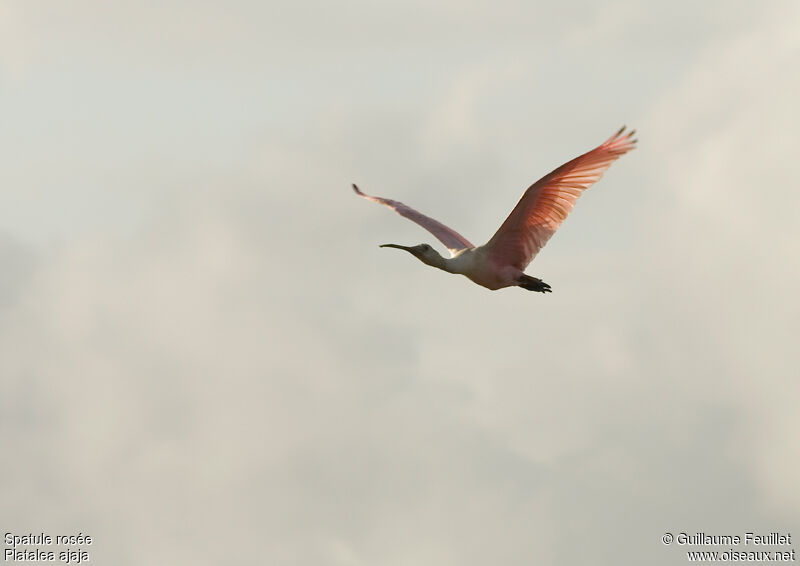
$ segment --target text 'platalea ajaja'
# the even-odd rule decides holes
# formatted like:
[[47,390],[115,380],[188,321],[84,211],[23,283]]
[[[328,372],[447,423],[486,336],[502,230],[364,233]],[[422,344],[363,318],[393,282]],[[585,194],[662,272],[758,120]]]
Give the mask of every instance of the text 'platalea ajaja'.
[[444,258],[428,244],[413,246],[386,244],[379,246],[406,250],[425,263],[451,273],[464,275],[477,284],[492,290],[513,286],[544,293],[551,291],[551,287],[540,279],[525,274],[524,270],[570,212],[581,192],[596,182],[617,158],[635,147],[634,131],[626,133],[624,127],[598,147],[564,164],[530,186],[500,228],[485,245],[476,247],[453,229],[397,201],[363,194],[354,183],[353,190],[360,196],[388,207],[426,229],[447,247],[451,254],[451,258]]

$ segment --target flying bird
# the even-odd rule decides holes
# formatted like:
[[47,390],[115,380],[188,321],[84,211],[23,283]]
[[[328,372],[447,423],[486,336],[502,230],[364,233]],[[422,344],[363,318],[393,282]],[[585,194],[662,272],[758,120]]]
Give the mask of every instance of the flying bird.
[[491,290],[514,286],[543,293],[551,292],[551,287],[541,279],[525,274],[524,270],[557,229],[571,210],[582,191],[598,181],[615,160],[635,147],[634,130],[626,132],[624,127],[596,148],[562,165],[530,186],[498,230],[486,244],[476,247],[456,231],[400,202],[363,193],[356,185],[352,185],[356,194],[366,199],[386,206],[426,229],[448,248],[451,257],[445,258],[429,245],[404,246],[397,244],[384,244],[380,246],[408,251],[424,263],[451,273],[464,275],[475,283]]

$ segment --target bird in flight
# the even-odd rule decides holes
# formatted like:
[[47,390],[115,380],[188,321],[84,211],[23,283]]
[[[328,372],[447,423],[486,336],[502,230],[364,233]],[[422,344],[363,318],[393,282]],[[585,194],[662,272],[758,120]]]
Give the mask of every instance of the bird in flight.
[[356,185],[352,185],[356,194],[366,199],[386,206],[426,229],[448,248],[451,257],[445,258],[427,244],[408,246],[396,244],[384,244],[380,246],[408,251],[424,263],[451,273],[464,275],[475,283],[491,290],[514,286],[543,293],[551,292],[551,287],[541,279],[525,274],[524,270],[557,229],[572,209],[581,192],[599,180],[615,160],[635,147],[634,130],[626,132],[624,127],[596,148],[562,165],[530,186],[500,228],[486,244],[476,247],[456,231],[402,203],[392,200],[364,194]]

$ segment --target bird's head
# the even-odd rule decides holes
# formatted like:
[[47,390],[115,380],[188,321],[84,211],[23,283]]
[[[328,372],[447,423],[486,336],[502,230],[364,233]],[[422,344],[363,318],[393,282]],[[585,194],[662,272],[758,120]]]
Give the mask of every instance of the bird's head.
[[386,248],[386,247],[399,249],[407,251],[416,257],[422,262],[432,266],[441,268],[444,262],[444,259],[434,248],[427,244],[421,244],[414,246],[406,246],[395,244],[382,244],[380,248]]

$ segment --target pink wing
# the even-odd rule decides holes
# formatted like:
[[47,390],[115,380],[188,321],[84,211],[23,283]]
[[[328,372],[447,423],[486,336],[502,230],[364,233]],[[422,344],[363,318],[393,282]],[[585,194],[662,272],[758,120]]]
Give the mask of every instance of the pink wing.
[[402,216],[411,220],[426,229],[446,246],[453,256],[455,252],[465,249],[475,247],[469,241],[455,231],[441,223],[429,217],[424,215],[402,203],[392,200],[368,195],[360,191],[354,183],[352,186],[356,194],[366,199],[386,206],[392,209]]
[[529,187],[513,210],[488,243],[484,246],[493,262],[505,265],[512,265],[522,270],[526,267],[554,233],[573,207],[581,192],[597,181],[616,159],[635,147],[634,130],[626,134],[624,127],[603,144],[559,167]]

